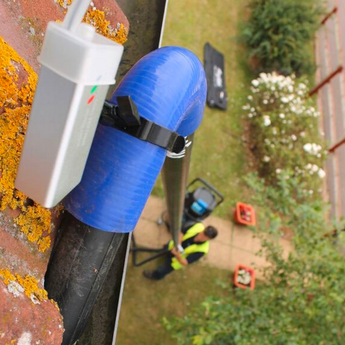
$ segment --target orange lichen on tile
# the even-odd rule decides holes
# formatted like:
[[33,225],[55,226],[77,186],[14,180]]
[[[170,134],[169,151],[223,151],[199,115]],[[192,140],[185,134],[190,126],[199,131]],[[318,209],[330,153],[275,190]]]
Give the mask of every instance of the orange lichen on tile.
[[[106,15],[104,11],[99,10],[94,8],[89,8],[87,12],[84,17],[83,21],[94,26],[97,32],[102,35],[120,44],[127,42],[128,31],[122,23],[117,24],[116,28],[112,27],[110,23],[105,17]],[[66,9],[74,0],[57,0],[57,4],[61,6],[62,8]]]
[[7,345],[16,344],[17,340],[15,339],[13,339],[9,342],[11,343],[6,343],[3,345]]
[[[38,282],[36,278],[30,275],[26,275],[23,277],[18,274],[12,274],[9,269],[0,269],[0,276],[3,280],[6,285],[10,285],[11,283],[15,283],[19,284],[22,288],[22,292],[29,298],[33,301],[44,301],[48,300],[48,294],[45,289],[38,286]],[[55,306],[55,303],[52,299],[51,301]]]
[[15,220],[16,223],[21,226],[21,230],[27,235],[27,239],[31,242],[38,244],[38,251],[43,252],[50,247],[51,240],[49,235],[43,237],[43,232],[46,231],[50,234],[51,222],[51,215],[50,211],[41,207],[37,205],[32,206],[28,206],[24,212],[18,216]]
[[24,289],[24,294],[31,299],[32,295],[36,297],[39,301],[43,301],[48,299],[48,294],[46,290],[38,287],[38,282],[35,277],[28,275],[24,275],[26,276],[22,277],[16,273],[15,278],[16,276],[16,280]]
[[35,203],[31,206],[26,206],[24,202],[28,199],[24,194],[14,189],[14,183],[22,149],[37,80],[37,75],[24,59],[22,59],[0,36],[0,78],[1,82],[0,91],[0,130],[1,134],[0,149],[0,192],[1,196],[0,211],[8,207],[21,210],[20,216],[14,220],[17,224],[21,226],[21,230],[27,235],[27,239],[31,242],[37,243],[39,251],[43,252],[50,247],[51,217],[50,211]]
[[6,285],[7,285],[12,281],[16,281],[16,279],[14,275],[7,269],[0,269],[0,276],[3,280]]
[[120,44],[126,43],[128,33],[126,29],[123,24],[119,23],[117,24],[116,28],[112,28],[109,21],[105,19],[105,13],[97,9],[95,10],[89,9],[85,15],[84,22],[93,25],[96,29],[97,32],[110,39]]

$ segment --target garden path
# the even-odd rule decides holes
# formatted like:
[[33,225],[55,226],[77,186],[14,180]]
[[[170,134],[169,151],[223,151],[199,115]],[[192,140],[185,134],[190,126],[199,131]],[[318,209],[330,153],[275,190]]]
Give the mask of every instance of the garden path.
[[[248,266],[253,266],[253,264],[259,267],[267,265],[267,262],[261,257],[254,255],[261,249],[260,240],[254,237],[252,232],[246,227],[234,224],[232,221],[221,219],[217,217],[210,216],[204,222],[205,225],[214,225],[219,231],[219,236],[214,240],[210,242],[210,252],[203,260],[203,262],[218,268],[234,271],[238,264],[242,264]],[[135,239],[138,245],[149,247],[160,248],[170,239],[170,235],[167,230],[165,225],[158,225],[157,221],[166,208],[164,200],[157,197],[151,196],[148,201],[134,232]],[[287,239],[281,238],[280,242],[286,254],[293,248]]]

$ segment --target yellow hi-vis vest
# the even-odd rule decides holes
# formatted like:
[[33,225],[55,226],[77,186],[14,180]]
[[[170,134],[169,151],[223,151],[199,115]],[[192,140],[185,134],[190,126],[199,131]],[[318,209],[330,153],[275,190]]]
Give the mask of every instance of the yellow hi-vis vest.
[[[180,255],[182,258],[186,258],[191,254],[196,252],[200,252],[206,254],[208,253],[209,249],[209,241],[205,241],[204,243],[200,244],[193,244],[184,249],[184,253]],[[201,223],[197,223],[194,225],[189,229],[187,231],[184,235],[182,239],[182,242],[196,235],[201,232],[205,229],[204,225]],[[183,265],[174,257],[173,256],[171,265],[174,270],[182,269]],[[168,248],[170,250],[174,247],[174,243],[172,239],[169,243]]]

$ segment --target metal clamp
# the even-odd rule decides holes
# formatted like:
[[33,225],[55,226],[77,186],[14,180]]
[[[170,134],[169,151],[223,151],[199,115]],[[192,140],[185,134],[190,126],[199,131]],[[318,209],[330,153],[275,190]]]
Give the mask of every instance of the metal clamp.
[[106,126],[110,126],[141,140],[146,141],[172,152],[179,153],[185,148],[185,138],[174,132],[140,116],[137,108],[130,96],[120,96],[116,98],[118,105],[115,105],[106,101],[104,104],[100,119],[100,123]]

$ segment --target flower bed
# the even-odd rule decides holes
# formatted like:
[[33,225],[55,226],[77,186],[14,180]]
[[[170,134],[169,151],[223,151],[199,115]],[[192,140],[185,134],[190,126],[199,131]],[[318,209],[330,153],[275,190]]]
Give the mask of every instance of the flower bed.
[[284,170],[289,170],[293,176],[300,176],[313,189],[320,185],[320,179],[326,175],[321,166],[326,154],[318,128],[318,120],[319,114],[314,106],[314,101],[308,97],[308,87],[306,81],[297,79],[293,76],[285,77],[274,73],[270,74],[261,73],[259,77],[253,80],[247,103],[243,107],[246,120],[249,125],[248,137],[258,173],[268,181],[275,182],[277,175]]

